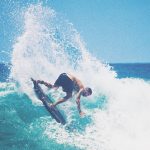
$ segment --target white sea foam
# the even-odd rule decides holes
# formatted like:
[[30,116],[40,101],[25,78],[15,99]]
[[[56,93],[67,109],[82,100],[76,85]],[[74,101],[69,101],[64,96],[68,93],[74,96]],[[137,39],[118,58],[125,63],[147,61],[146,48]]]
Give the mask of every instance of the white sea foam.
[[3,82],[5,83],[0,83],[0,96],[1,98],[13,93],[16,91],[15,84],[13,83],[9,83]]
[[[58,75],[63,72],[70,72],[78,76],[82,80],[84,84],[91,86],[93,90],[93,95],[88,103],[97,103],[101,100],[101,96],[106,95],[107,103],[104,109],[95,108],[91,109],[87,109],[83,106],[83,110],[93,118],[91,124],[84,126],[85,130],[83,133],[77,131],[69,132],[64,128],[54,122],[50,122],[45,132],[49,137],[54,139],[59,143],[64,143],[73,145],[88,150],[132,150],[134,149],[139,150],[143,149],[148,150],[150,147],[148,140],[150,139],[150,121],[149,117],[150,105],[150,84],[138,79],[116,79],[116,73],[107,65],[103,64],[89,53],[84,44],[78,32],[74,29],[73,25],[63,20],[53,9],[40,5],[32,5],[27,8],[24,13],[24,31],[18,38],[16,43],[13,47],[12,62],[13,67],[12,68],[11,75],[15,80],[19,82],[21,91],[27,94],[35,103],[39,102],[33,95],[32,82],[31,84],[30,78],[41,79],[47,81],[54,82]],[[76,104],[72,101],[65,104],[66,109],[70,112],[69,106]],[[71,119],[71,114],[67,117],[69,123]]]

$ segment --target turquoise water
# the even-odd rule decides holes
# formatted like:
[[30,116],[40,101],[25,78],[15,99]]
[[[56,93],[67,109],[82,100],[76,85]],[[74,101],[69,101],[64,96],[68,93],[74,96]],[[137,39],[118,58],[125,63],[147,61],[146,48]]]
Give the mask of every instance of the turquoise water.
[[118,78],[128,78],[126,77],[133,78],[140,78],[146,80],[150,80],[150,63],[124,63],[124,64],[119,63],[117,64],[110,64],[115,70],[117,72],[118,76]]
[[[113,70],[110,65],[102,63],[101,61],[90,54],[78,32],[71,23],[64,19],[54,10],[39,4],[26,6],[20,13],[20,25],[16,37],[12,46],[12,52],[10,56],[11,60],[11,67],[9,68],[3,65],[0,65],[1,74],[0,89],[0,149],[9,150],[9,149],[18,150],[23,149],[42,150],[118,150],[145,149],[149,147],[150,129],[150,120],[148,115],[150,106],[149,99],[150,99],[149,64],[145,66],[140,64],[136,65],[124,64],[124,66],[117,65],[113,65]],[[58,76],[61,72],[70,72],[82,80],[85,85],[90,86],[93,90],[93,94],[88,98],[81,98],[81,107],[85,115],[82,119],[78,113],[74,97],[65,103],[58,106],[68,123],[64,126],[53,120],[40,101],[36,97],[33,90],[33,86],[30,78],[41,79],[49,82],[54,83]],[[60,97],[65,96],[61,89],[57,91],[49,90],[43,86],[43,90],[56,101]]]
[[[1,81],[0,86],[0,140],[0,147],[5,150],[10,149],[16,150],[23,149],[35,149],[44,150],[48,149],[55,150],[55,149],[60,150],[64,150],[68,149],[71,150],[88,149],[92,147],[99,149],[102,146],[98,144],[96,146],[92,144],[94,143],[90,138],[92,137],[93,140],[95,135],[95,129],[98,133],[99,128],[96,129],[95,123],[101,124],[101,122],[95,122],[95,114],[97,119],[101,115],[102,115],[100,121],[102,121],[101,119],[106,119],[104,122],[107,120],[106,117],[103,113],[108,113],[107,111],[110,99],[107,94],[96,96],[94,101],[89,103],[89,102],[84,100],[82,103],[82,108],[83,106],[87,114],[84,118],[80,118],[76,108],[75,102],[74,104],[72,99],[71,102],[71,106],[68,111],[66,110],[70,105],[67,104],[63,107],[59,107],[64,116],[68,123],[64,126],[57,123],[51,117],[43,105],[39,104],[33,103],[31,98],[26,94],[21,92],[18,88],[18,84],[7,80],[4,82]],[[133,76],[129,79],[128,75],[133,72],[133,68],[135,70],[135,74],[141,73],[135,69],[132,64],[132,71],[128,70],[126,74],[123,74],[123,80],[125,75],[128,80],[133,80],[137,79],[133,77]],[[121,67],[116,64],[112,66],[119,72],[125,72],[124,67],[125,63]],[[104,126],[109,126],[105,124],[102,124],[103,130],[100,129],[100,135],[106,130]],[[92,128],[91,132],[89,137],[86,130]],[[78,137],[82,142],[80,146],[76,140],[78,141]],[[148,82],[146,74],[145,80],[142,84],[146,84],[144,82]],[[112,122],[109,120],[110,126],[113,131],[113,128],[111,124]],[[89,138],[91,141],[91,146],[88,142]],[[142,73],[145,69],[144,64]],[[130,68],[129,63],[127,68]],[[96,136],[96,140],[100,141],[99,140]],[[120,77],[122,74],[117,75]],[[104,136],[103,138],[109,138]],[[81,139],[84,139],[83,142]],[[136,64],[135,68],[137,68]],[[107,114],[109,119],[109,115]]]
[[[58,143],[55,138],[57,138],[57,133],[53,138],[49,138],[46,132],[47,129],[50,134],[55,134],[55,130],[60,130],[62,138],[63,138],[63,134],[67,134],[65,133],[71,134],[84,134],[86,127],[93,123],[91,114],[81,119],[79,115],[75,109],[75,106],[73,109],[74,114],[72,114],[72,118],[70,122],[68,121],[66,126],[58,125],[51,117],[44,107],[45,106],[37,106],[33,104],[32,103],[31,99],[25,94],[20,93],[16,88],[15,84],[9,82],[9,83],[4,82],[0,84],[0,93],[4,93],[0,96],[0,108],[1,106],[0,113],[0,119],[1,125],[0,123],[1,138],[0,143],[1,149],[57,149],[68,149],[72,150],[79,149],[81,148],[74,146],[76,145],[70,145],[70,143]],[[99,108],[103,106],[100,104],[104,102],[103,97],[101,101],[101,102],[89,106],[84,105],[88,108],[86,109],[90,109]],[[55,126],[55,128],[52,128],[48,126]],[[66,116],[66,120],[68,119],[66,114],[63,115]],[[68,141],[70,137],[68,137]]]
[[[64,129],[67,133],[83,132],[87,124],[90,124],[92,118],[88,117],[87,117],[81,120],[80,118],[73,121],[68,124],[64,127],[59,125],[53,120],[52,119],[49,114],[43,106],[37,106],[33,105],[29,97],[25,94],[21,94],[16,91],[11,83],[2,83],[0,84],[4,86],[0,88],[0,93],[4,93],[5,94],[1,95],[0,100],[0,105],[1,109],[0,118],[1,125],[0,126],[1,136],[1,140],[0,144],[2,149],[57,149],[79,149],[75,147],[77,146],[73,146],[66,144],[59,144],[54,140],[56,139],[50,139],[46,133],[44,133],[46,129],[52,121],[53,126],[59,126]],[[54,133],[55,129],[49,129],[53,131]],[[76,114],[77,116],[77,111]]]

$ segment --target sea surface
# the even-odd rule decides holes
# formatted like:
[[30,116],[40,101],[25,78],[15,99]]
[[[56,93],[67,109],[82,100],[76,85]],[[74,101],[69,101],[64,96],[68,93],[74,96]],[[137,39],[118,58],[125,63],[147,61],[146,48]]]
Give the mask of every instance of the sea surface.
[[114,64],[110,64],[114,69],[117,73],[118,74],[118,78],[140,78],[146,80],[150,80],[150,63],[118,63]]
[[[28,149],[37,150],[69,150],[90,149],[101,149],[101,145],[103,146],[104,142],[100,143],[98,141],[105,140],[109,138],[109,133],[106,137],[103,136],[104,139],[98,138],[105,133],[105,123],[102,128],[96,128],[95,123],[101,125],[108,116],[103,114],[106,110],[107,103],[110,101],[105,94],[101,94],[95,98],[98,100],[93,100],[93,102],[84,102],[84,106],[87,112],[87,116],[83,118],[80,118],[75,107],[75,103],[73,103],[72,110],[66,114],[64,114],[67,124],[65,127],[56,123],[51,117],[44,107],[41,105],[34,104],[31,99],[26,93],[22,93],[17,87],[18,85],[13,81],[8,77],[10,77],[11,65],[0,64],[0,128],[0,149],[5,150],[11,150],[9,149],[18,150],[22,149],[24,150]],[[141,84],[148,84],[144,86],[149,86],[150,74],[150,64],[110,64],[117,73],[119,80],[129,80],[129,86],[126,90],[130,89],[130,83],[132,87],[132,82],[136,82],[140,85]],[[141,134],[127,127],[128,136],[132,139],[137,134]],[[92,140],[96,136],[94,132],[99,132],[99,136],[96,138],[97,142],[95,146],[95,141]],[[144,94],[143,96],[140,105],[143,105],[144,101]],[[119,121],[119,126],[122,119],[118,120],[121,116],[117,116],[117,121]],[[113,127],[111,123],[110,125],[111,130],[117,127]],[[126,134],[123,128],[118,130],[123,130],[122,134]],[[134,104],[132,109],[137,106]],[[98,118],[99,117],[99,121],[95,122]],[[118,89],[118,94],[121,89]],[[132,105],[132,102],[127,105]],[[139,93],[145,91],[138,91]],[[137,103],[139,101],[137,96]],[[68,105],[66,108],[64,107],[63,109],[67,109]],[[136,123],[134,127],[138,126]],[[115,86],[114,84],[109,86]],[[129,121],[124,123],[130,123]],[[89,144],[88,140],[91,140]],[[109,125],[107,123],[106,127]],[[139,123],[142,125],[142,122]],[[147,126],[147,124],[144,125]]]
[[[150,145],[149,141],[150,137],[150,64],[147,63],[143,64],[138,63],[126,64],[106,64],[91,54],[87,49],[79,33],[69,21],[60,16],[56,11],[49,7],[38,3],[22,7],[17,15],[19,20],[18,32],[15,37],[9,57],[10,61],[0,65],[0,149],[3,150],[150,150]],[[59,73],[68,72],[73,74],[81,80],[85,86],[91,87],[93,91],[92,96],[86,98],[81,96],[81,108],[86,116],[80,117],[77,109],[75,97],[62,104],[57,106],[67,121],[66,125],[58,124],[50,115],[46,110],[41,101],[37,99],[33,90],[33,85],[30,78],[43,80],[53,84],[59,75]],[[48,89],[42,85],[42,88],[47,95],[52,97],[53,101],[57,101],[61,97],[65,95],[61,88],[56,91]]]
[[[110,63],[109,65],[111,66],[113,70],[115,70],[117,74],[117,78],[137,78],[145,80],[150,80],[150,63]],[[11,64],[8,64],[0,63],[0,82],[7,82],[7,81],[9,78],[9,76],[11,68]]]

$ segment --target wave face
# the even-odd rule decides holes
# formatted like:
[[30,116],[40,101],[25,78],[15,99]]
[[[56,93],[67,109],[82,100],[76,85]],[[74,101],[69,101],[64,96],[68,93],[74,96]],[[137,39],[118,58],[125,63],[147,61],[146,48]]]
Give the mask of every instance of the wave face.
[[[11,65],[12,63],[10,77],[14,81],[0,83],[1,119],[1,145],[3,149],[9,149],[13,147],[13,149],[44,149],[77,150],[81,149],[86,150],[131,150],[135,149],[138,150],[150,148],[149,142],[150,134],[150,120],[148,115],[150,106],[150,87],[149,82],[141,79],[133,78],[128,78],[118,79],[116,72],[112,70],[110,66],[102,63],[90,54],[86,48],[85,44],[81,38],[80,35],[71,23],[62,18],[55,10],[39,4],[29,6],[21,12],[22,24],[20,27],[23,32],[17,39],[17,41],[13,46]],[[35,96],[30,78],[41,79],[53,83],[61,72],[69,72],[75,75],[82,80],[84,84],[93,88],[93,95],[89,98],[82,98],[82,108],[86,115],[84,118],[80,118],[75,103],[75,98],[59,106],[67,121],[65,127],[53,121],[39,100]],[[65,94],[61,90],[55,91],[48,91],[43,87],[44,90],[53,97],[54,100]]]

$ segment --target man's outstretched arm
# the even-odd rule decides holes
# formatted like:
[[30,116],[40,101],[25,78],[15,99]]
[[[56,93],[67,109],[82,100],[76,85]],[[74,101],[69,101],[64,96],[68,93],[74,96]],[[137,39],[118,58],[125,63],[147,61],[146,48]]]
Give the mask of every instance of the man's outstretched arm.
[[80,99],[82,91],[83,90],[80,90],[77,96],[76,102],[78,111],[79,111],[80,116],[83,116],[84,114],[81,110],[80,103]]
[[79,112],[80,115],[81,112],[80,101],[79,97],[76,101],[77,105],[77,108]]

